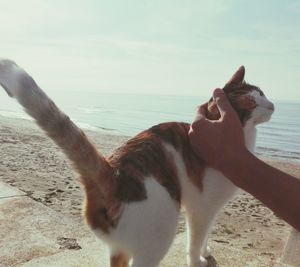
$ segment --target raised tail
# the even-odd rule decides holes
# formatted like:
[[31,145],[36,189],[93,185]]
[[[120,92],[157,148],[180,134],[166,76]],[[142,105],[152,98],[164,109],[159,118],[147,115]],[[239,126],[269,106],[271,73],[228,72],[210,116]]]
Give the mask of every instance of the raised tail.
[[85,135],[55,104],[38,86],[33,79],[25,71],[10,60],[0,60],[0,83],[9,96],[17,99],[20,104],[24,107],[26,112],[35,119],[37,123],[59,147],[61,147],[70,160],[81,175],[82,182],[87,192],[96,191],[100,199],[105,202],[112,198],[115,185],[112,173],[112,169],[103,156],[98,153],[94,146],[90,143]]

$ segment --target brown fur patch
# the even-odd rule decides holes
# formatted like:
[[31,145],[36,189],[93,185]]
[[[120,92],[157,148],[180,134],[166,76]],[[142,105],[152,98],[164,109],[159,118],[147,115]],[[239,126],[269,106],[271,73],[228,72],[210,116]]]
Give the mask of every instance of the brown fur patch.
[[205,166],[204,161],[198,157],[191,146],[188,134],[190,128],[190,124],[186,123],[170,122],[166,123],[160,124],[149,129],[153,131],[159,136],[166,142],[170,144],[181,154],[185,164],[188,175],[191,180],[194,184],[196,186],[202,191],[202,178]]
[[178,202],[180,199],[180,192],[178,187],[176,170],[172,161],[166,154],[161,144],[161,139],[149,130],[139,134],[117,150],[108,160],[115,171],[115,175],[117,184],[116,197],[121,201],[127,202],[143,200],[147,198],[144,182],[145,177],[152,175],[164,186],[166,187],[172,198],[176,199]]
[[172,122],[157,125],[139,134],[117,150],[108,160],[115,171],[116,182],[117,184],[116,197],[123,202],[139,201],[147,198],[144,186],[144,178],[152,174],[162,186],[164,186],[172,198],[180,203],[181,195],[181,191],[179,183],[177,171],[173,157],[166,151],[162,144],[164,142],[171,144],[176,150],[182,154],[188,173],[194,184],[201,188],[201,178],[204,167],[203,161],[199,160],[191,147],[188,136],[189,124]]
[[[246,83],[243,83],[238,85],[231,84],[227,84],[223,89],[227,96],[232,106],[237,113],[243,126],[244,126],[246,122],[250,117],[253,110],[256,106],[256,102],[249,96],[247,94],[254,90],[258,91],[261,94],[263,94],[261,90],[257,87]],[[207,118],[212,120],[216,120],[220,118],[220,114],[216,104],[214,100],[210,98],[209,104],[208,102]]]

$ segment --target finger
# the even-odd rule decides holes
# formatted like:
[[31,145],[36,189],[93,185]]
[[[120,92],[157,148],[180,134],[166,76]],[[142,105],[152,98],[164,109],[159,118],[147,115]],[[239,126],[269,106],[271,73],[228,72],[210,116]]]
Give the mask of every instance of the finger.
[[213,93],[213,97],[216,103],[220,113],[222,119],[224,117],[226,113],[230,113],[233,114],[234,112],[234,111],[226,95],[222,89],[218,88],[216,89],[215,89]]
[[191,123],[190,128],[190,132],[191,132],[196,129],[201,128],[203,124],[204,124],[209,120],[206,118],[207,104],[208,103],[205,103],[197,108],[197,112],[193,122]]
[[206,104],[201,104],[203,105],[198,106],[197,111],[197,118],[203,117],[206,118],[207,109],[208,105],[208,103],[204,103]]

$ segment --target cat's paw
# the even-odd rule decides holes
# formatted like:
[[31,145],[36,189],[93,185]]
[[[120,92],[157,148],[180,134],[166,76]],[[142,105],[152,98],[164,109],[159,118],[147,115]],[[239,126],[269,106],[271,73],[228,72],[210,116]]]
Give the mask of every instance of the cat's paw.
[[202,254],[204,258],[207,258],[211,256],[211,248],[208,246],[207,245],[205,249],[204,249]]
[[25,76],[27,76],[26,75],[25,71],[21,68],[14,62],[10,60],[5,59],[1,59],[3,60],[0,60],[0,85],[4,88],[8,95],[12,97],[16,95],[16,91],[20,86],[20,78]]
[[199,260],[195,261],[197,262],[192,262],[188,263],[188,267],[206,267],[208,266],[208,262],[207,261],[204,257],[200,256]]

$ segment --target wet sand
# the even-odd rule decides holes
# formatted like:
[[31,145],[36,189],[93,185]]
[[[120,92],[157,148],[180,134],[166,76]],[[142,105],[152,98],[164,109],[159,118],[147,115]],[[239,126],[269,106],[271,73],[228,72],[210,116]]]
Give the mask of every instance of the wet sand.
[[[11,119],[0,117],[0,180],[18,188],[26,193],[33,199],[77,221],[84,221],[81,215],[83,195],[77,175],[71,168],[64,155],[48,137],[32,122],[19,119]],[[271,211],[258,201],[248,194],[243,193],[228,204],[220,216],[210,238],[210,243],[212,247],[217,243],[251,252],[258,256],[263,256],[272,259],[279,258],[291,227],[274,215]],[[112,135],[95,132],[86,131],[87,135],[104,155],[108,155],[129,137]],[[300,178],[300,164],[290,162],[266,160],[269,164]],[[177,232],[185,232],[185,226],[183,216],[181,217]]]

